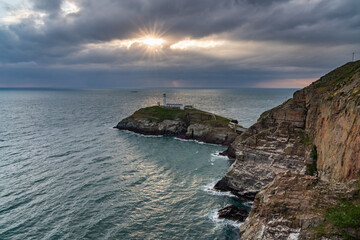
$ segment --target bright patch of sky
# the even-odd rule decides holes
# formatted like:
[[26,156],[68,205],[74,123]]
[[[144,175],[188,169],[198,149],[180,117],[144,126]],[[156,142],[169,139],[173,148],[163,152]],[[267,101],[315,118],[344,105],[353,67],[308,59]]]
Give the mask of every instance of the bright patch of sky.
[[77,13],[80,9],[74,2],[68,1],[64,1],[61,7],[63,12],[67,15],[68,14]]
[[0,1],[0,25],[7,25],[19,23],[23,19],[33,16],[43,17],[46,14],[42,13],[38,13],[32,10],[29,2],[25,0],[15,0],[7,1],[4,0]]

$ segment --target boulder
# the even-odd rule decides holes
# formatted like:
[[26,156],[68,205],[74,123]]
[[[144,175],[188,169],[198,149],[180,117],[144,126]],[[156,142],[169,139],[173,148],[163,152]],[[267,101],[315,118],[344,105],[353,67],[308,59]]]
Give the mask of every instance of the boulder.
[[219,218],[227,219],[238,222],[244,222],[246,218],[247,218],[249,214],[247,210],[243,208],[239,208],[233,205],[230,205],[223,208],[218,211]]

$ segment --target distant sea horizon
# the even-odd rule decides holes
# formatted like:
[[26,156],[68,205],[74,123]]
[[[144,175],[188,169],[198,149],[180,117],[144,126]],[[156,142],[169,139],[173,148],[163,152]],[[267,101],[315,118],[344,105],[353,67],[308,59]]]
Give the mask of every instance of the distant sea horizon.
[[128,87],[120,88],[76,88],[68,87],[70,88],[64,87],[0,87],[0,90],[167,90],[165,89],[174,90],[190,90],[192,89],[197,90],[201,90],[201,89],[205,90],[209,89],[213,90],[220,89],[218,90],[225,89],[276,89],[303,89],[301,88],[278,88],[280,87],[271,88],[265,87],[267,88],[257,87],[132,87],[126,88]]

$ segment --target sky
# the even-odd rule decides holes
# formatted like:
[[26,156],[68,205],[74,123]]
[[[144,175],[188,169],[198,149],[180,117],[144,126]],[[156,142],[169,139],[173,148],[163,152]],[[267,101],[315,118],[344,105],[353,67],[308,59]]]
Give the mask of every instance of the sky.
[[352,53],[355,52],[355,59],[360,59],[360,0],[354,0],[155,0],[0,0],[0,87],[89,88],[167,88],[171,87],[188,88],[241,88],[248,87],[271,88],[302,88],[331,70],[352,60]]

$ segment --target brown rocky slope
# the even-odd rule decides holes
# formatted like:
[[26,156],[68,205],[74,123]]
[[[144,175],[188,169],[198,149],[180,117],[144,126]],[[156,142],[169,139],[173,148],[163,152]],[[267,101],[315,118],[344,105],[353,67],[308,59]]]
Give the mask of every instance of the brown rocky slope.
[[350,181],[346,183],[331,183],[327,181],[320,180],[314,176],[295,174],[289,171],[278,174],[273,181],[261,190],[256,196],[253,207],[248,218],[240,228],[243,240],[260,239],[339,239],[360,239],[360,210],[359,185],[354,181]]
[[[325,219],[322,215],[326,209],[339,203],[342,199],[339,195],[347,196],[348,192],[356,191],[348,185],[354,179],[358,179],[360,175],[360,61],[345,64],[329,73],[307,87],[294,93],[294,97],[283,104],[262,114],[257,122],[237,138],[225,152],[235,160],[223,179],[216,184],[215,189],[229,191],[244,199],[254,199],[255,195],[262,189],[255,199],[255,203],[248,219],[242,228],[244,239],[314,239],[309,230],[318,227],[321,221]],[[302,209],[301,201],[314,202]],[[284,194],[283,198],[270,197]],[[344,199],[352,201],[352,195]],[[295,215],[301,217],[295,221]],[[324,196],[325,188],[328,194]],[[319,206],[314,203],[322,202]],[[315,214],[316,218],[312,216],[311,212]],[[292,172],[284,175],[286,171]],[[304,174],[316,176],[309,177]],[[309,222],[303,219],[311,219]],[[315,213],[314,209],[320,210]],[[293,201],[288,199],[299,199]],[[318,196],[315,201],[314,196]]]

